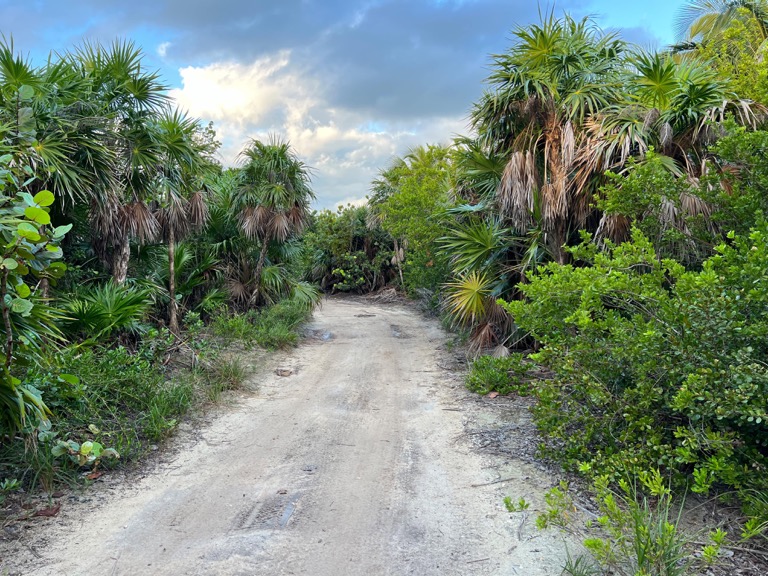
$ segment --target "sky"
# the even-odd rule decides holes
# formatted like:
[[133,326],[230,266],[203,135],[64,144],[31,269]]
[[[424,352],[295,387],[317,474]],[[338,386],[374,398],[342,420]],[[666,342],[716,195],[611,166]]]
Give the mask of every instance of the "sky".
[[[469,133],[467,117],[472,104],[482,93],[492,54],[502,53],[511,46],[511,30],[536,21],[552,5],[517,0],[243,0],[0,0],[0,33],[13,40],[16,50],[42,65],[51,51],[67,51],[86,40],[109,43],[118,38],[132,40],[144,50],[146,66],[159,70],[179,106],[205,123],[212,121],[222,146],[219,159],[226,165],[236,165],[238,154],[251,138],[264,139],[273,134],[289,141],[301,159],[311,168],[317,208],[331,208],[339,204],[362,202],[377,172],[414,145],[449,143],[454,136]],[[575,17],[592,16],[602,28],[620,31],[623,38],[647,48],[662,48],[673,41],[673,20],[683,0],[628,2],[604,0],[565,0],[553,6],[557,14],[566,12]]]

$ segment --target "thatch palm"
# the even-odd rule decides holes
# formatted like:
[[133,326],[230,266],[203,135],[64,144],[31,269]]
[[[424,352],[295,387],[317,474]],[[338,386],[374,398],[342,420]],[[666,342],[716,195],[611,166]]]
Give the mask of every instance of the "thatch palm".
[[239,221],[242,232],[249,239],[259,241],[261,245],[257,262],[253,274],[253,284],[256,288],[252,300],[257,304],[262,298],[262,277],[270,244],[284,242],[302,230],[307,222],[311,202],[315,197],[310,185],[310,171],[297,156],[288,143],[273,137],[267,143],[253,139],[240,155],[242,164],[240,184],[236,194],[236,206],[239,211]]
[[515,30],[516,43],[509,52],[495,57],[494,71],[488,79],[495,91],[486,94],[473,111],[472,119],[482,144],[493,154],[504,154],[508,158],[496,196],[498,208],[519,234],[525,234],[533,225],[534,206],[539,205],[546,242],[557,261],[565,261],[564,245],[572,228],[583,222],[585,202],[579,198],[582,191],[574,186],[570,179],[585,120],[592,114],[617,101],[621,86],[620,82],[625,45],[612,34],[603,33],[587,20],[576,21],[569,16],[559,19],[550,16],[541,24]]
[[[626,83],[630,88],[624,99],[592,116],[585,124],[585,135],[575,163],[575,181],[579,188],[597,187],[605,182],[602,174],[608,170],[620,172],[626,168],[631,157],[642,161],[649,149],[653,148],[661,162],[677,177],[686,178],[691,184],[691,193],[694,194],[698,180],[707,170],[709,157],[708,147],[720,134],[716,126],[731,114],[740,124],[755,126],[762,108],[729,92],[727,85],[710,66],[694,60],[676,60],[671,55],[638,52],[629,59],[631,66]],[[614,215],[603,215],[597,234],[618,241],[625,240],[630,224],[626,218]],[[687,204],[693,215],[706,214],[709,209],[690,194]]]
[[101,103],[106,117],[105,140],[113,154],[112,181],[106,186],[94,191],[91,197],[91,220],[94,246],[99,254],[109,263],[115,283],[121,284],[126,280],[130,253],[130,239],[135,238],[142,242],[157,238],[159,226],[149,206],[156,189],[157,166],[161,160],[155,116],[167,107],[166,86],[160,81],[157,73],[145,71],[141,63],[141,52],[131,43],[116,42],[108,48],[87,44],[70,56],[71,62],[89,82],[92,97]]
[[157,182],[156,201],[159,205],[156,215],[160,225],[162,237],[167,242],[168,254],[169,328],[176,335],[179,331],[176,293],[175,244],[193,231],[199,231],[207,220],[208,213],[203,185],[205,173],[211,166],[204,145],[198,137],[201,129],[198,121],[176,110],[168,110],[157,119],[155,130],[156,144],[160,152],[159,162],[156,168],[158,177]]
[[110,186],[112,182],[112,157],[105,141],[106,117],[103,103],[93,96],[90,81],[84,77],[70,59],[54,60],[41,68],[34,68],[31,63],[14,53],[13,42],[0,42],[0,122],[3,126],[3,138],[12,148],[16,164],[33,166],[37,179],[27,186],[34,192],[44,188],[53,191],[58,198],[69,203],[88,198],[93,190]]

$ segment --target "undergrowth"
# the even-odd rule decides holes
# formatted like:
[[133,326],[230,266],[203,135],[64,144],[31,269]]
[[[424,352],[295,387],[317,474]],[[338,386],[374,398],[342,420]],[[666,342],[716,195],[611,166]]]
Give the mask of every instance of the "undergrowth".
[[250,311],[245,314],[238,315],[224,312],[218,314],[212,319],[211,328],[214,335],[227,341],[240,341],[249,346],[255,345],[272,350],[296,345],[298,341],[298,333],[297,328],[310,317],[311,312],[306,305],[296,300],[291,299],[280,302],[270,307],[260,311]]
[[469,390],[481,394],[487,394],[491,392],[497,392],[503,395],[514,393],[520,396],[529,396],[532,392],[532,386],[530,373],[534,365],[527,361],[522,354],[515,353],[505,357],[481,356],[474,361],[466,377],[466,385]]
[[242,315],[219,314],[205,327],[197,314],[189,314],[184,323],[186,331],[178,342],[167,330],[150,330],[140,341],[129,346],[112,343],[67,346],[48,356],[44,365],[30,367],[27,382],[40,391],[52,413],[51,419],[26,432],[22,441],[0,443],[0,477],[3,496],[13,491],[42,489],[50,494],[59,485],[74,485],[104,469],[114,468],[138,461],[173,433],[181,419],[193,409],[221,399],[223,392],[240,388],[247,377],[247,371],[236,355],[227,351],[228,346],[237,342],[272,349],[295,344],[298,339],[298,327],[310,315],[305,306],[287,300],[261,312]]

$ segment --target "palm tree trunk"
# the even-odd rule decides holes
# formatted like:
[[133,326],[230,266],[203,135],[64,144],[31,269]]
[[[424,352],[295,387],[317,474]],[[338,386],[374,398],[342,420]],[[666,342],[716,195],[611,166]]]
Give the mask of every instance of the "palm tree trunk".
[[169,296],[170,300],[169,307],[169,328],[172,333],[178,335],[179,331],[178,314],[177,310],[175,278],[175,238],[173,226],[169,226],[168,239],[169,276]]
[[269,238],[268,236],[263,239],[261,249],[254,276],[256,287],[256,295],[257,297],[256,302],[258,303],[261,299],[261,278],[266,258],[269,242]]
[[127,278],[128,267],[130,258],[130,242],[127,236],[121,240],[120,243],[114,250],[112,260],[112,273],[114,282],[119,285],[124,284]]

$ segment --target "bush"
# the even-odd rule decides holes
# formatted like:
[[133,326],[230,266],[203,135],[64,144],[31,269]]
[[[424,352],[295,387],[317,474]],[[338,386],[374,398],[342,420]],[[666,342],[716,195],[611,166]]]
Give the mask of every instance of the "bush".
[[763,266],[768,256],[768,226],[763,222],[747,237],[732,236],[729,244],[720,245],[699,271],[688,271],[672,260],[659,261],[649,240],[636,230],[632,242],[600,252],[588,242],[572,252],[590,267],[549,264],[519,287],[528,300],[503,304],[519,324],[543,345],[533,357],[555,374],[536,388],[539,402],[534,413],[538,426],[550,438],[545,451],[560,458],[567,467],[617,479],[661,467],[680,485],[690,485],[694,492],[706,492],[713,486],[739,490],[768,489],[768,405],[768,368],[765,361],[768,350],[768,287]]

